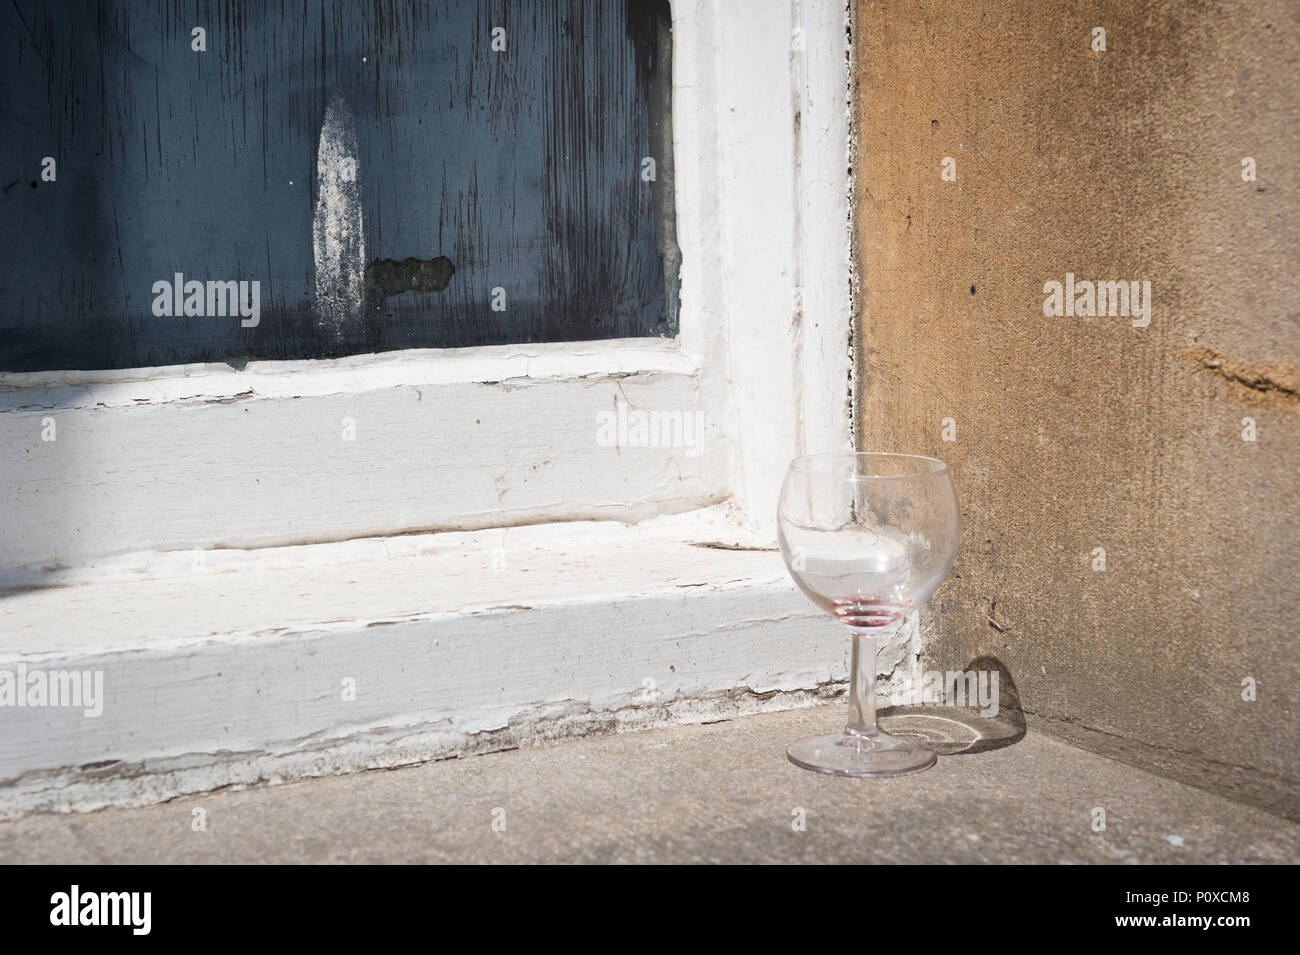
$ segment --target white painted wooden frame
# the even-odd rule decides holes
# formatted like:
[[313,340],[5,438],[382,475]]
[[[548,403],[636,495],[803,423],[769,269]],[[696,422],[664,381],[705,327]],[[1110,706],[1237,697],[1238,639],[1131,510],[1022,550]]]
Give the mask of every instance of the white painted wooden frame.
[[[331,361],[147,369],[103,374],[1,375],[0,667],[103,673],[106,703],[99,718],[66,708],[0,708],[0,813],[146,802],[219,786],[384,766],[580,733],[726,716],[817,701],[848,677],[843,629],[796,592],[773,546],[776,497],[787,460],[800,453],[852,448],[847,10],[842,0],[674,0],[674,121],[678,241],[683,251],[681,332],[678,338],[396,353]],[[595,440],[599,414],[624,401],[639,410],[704,413],[708,426],[699,447],[604,447]],[[910,680],[918,651],[914,625],[882,648],[881,671]],[[356,442],[339,440],[344,417],[356,421]],[[47,418],[55,419],[57,442],[40,441]],[[342,680],[355,681],[355,701],[339,699]]]
[[[674,109],[677,227],[683,253],[681,331],[674,341],[649,339],[398,352],[325,361],[253,362],[241,372],[219,364],[103,372],[0,373],[0,446],[4,451],[2,567],[136,551],[276,546],[445,529],[467,529],[586,518],[626,520],[695,508],[733,497],[754,525],[768,528],[783,465],[798,452],[848,447],[851,437],[845,7],[839,0],[676,0],[674,11]],[[598,417],[620,407],[703,422],[703,434],[665,446],[601,446]]]

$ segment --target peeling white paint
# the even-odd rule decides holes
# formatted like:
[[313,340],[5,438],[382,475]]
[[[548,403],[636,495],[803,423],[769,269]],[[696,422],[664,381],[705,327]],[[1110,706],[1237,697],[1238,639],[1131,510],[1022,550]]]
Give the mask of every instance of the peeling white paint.
[[[285,554],[214,554],[210,571],[191,574],[174,565],[149,566],[140,574],[6,596],[6,629],[0,636],[0,668],[24,661],[47,669],[103,671],[104,713],[91,720],[65,708],[0,708],[0,811],[87,809],[111,802],[146,802],[220,786],[393,765],[554,738],[803,705],[839,693],[847,676],[849,636],[843,627],[796,591],[776,551],[741,531],[732,512],[718,509],[691,521],[686,515],[632,526],[549,527],[336,545]],[[904,643],[883,648],[880,669],[911,671],[915,658]],[[356,690],[352,699],[340,693],[346,679]]]
[[105,408],[193,401],[205,402],[239,396],[261,398],[304,398],[392,387],[476,383],[518,383],[528,379],[594,379],[660,373],[699,377],[701,368],[669,339],[608,339],[589,342],[533,343],[440,349],[412,349],[331,359],[252,361],[239,371],[224,363],[215,363],[123,369],[26,372],[0,372],[0,413],[40,409]]
[[27,774],[0,792],[0,820],[31,812],[89,812],[113,806],[141,806],[225,788],[237,789],[374,769],[388,769],[448,758],[457,758],[569,738],[651,729],[672,724],[700,724],[817,705],[844,693],[847,686],[842,677],[805,689],[757,693],[744,688],[647,704],[598,709],[577,701],[527,708],[497,727],[475,731],[450,720],[421,725],[365,727],[337,737],[327,735],[243,752],[189,753],[100,766],[75,767]]
[[336,96],[328,106],[322,123],[317,160],[317,180],[318,196],[313,225],[317,323],[339,334],[345,326],[363,319],[365,252],[359,169],[359,152],[354,118],[346,100]]

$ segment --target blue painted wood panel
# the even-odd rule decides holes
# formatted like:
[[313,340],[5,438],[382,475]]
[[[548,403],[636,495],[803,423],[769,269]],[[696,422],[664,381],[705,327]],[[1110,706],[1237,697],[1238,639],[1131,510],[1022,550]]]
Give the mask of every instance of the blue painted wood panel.
[[667,0],[481,0],[198,2],[37,2],[17,0],[0,11],[3,89],[0,99],[0,370],[137,367],[200,361],[329,357],[391,349],[672,335],[676,333],[678,255],[672,213],[670,21]]

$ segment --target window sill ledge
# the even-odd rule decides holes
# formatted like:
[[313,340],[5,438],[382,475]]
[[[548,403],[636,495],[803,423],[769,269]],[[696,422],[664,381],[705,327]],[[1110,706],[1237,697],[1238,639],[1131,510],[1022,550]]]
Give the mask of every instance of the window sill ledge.
[[[93,718],[74,708],[4,707],[0,714],[7,747],[0,759],[0,812],[88,810],[111,804],[137,805],[225,786],[390,766],[511,747],[533,740],[609,732],[801,706],[838,692],[847,675],[845,634],[793,588],[773,544],[751,536],[726,505],[630,525],[606,522],[569,523],[248,551],[208,551],[197,569],[190,553],[127,556],[81,571],[62,570],[58,586],[6,594],[0,669],[103,671],[103,713]],[[915,664],[915,633],[882,652],[881,667],[905,676]]]

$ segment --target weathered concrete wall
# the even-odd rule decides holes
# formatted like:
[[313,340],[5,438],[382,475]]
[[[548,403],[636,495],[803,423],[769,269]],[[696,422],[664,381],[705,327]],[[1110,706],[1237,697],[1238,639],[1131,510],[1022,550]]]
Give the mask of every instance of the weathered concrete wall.
[[[1009,668],[1030,722],[1111,755],[1295,817],[1300,814],[1300,641],[1296,640],[1300,557],[1300,369],[1300,7],[1288,0],[1252,3],[861,0],[855,12],[859,446],[934,454],[953,463],[966,524],[957,568],[924,617],[929,664],[954,669],[989,654]],[[1044,316],[1044,284],[1069,274],[1079,280],[1150,281],[1152,310],[1146,328],[1130,317]],[[1091,50],[1093,27],[1105,28],[1105,52]],[[1243,181],[1243,158],[1257,163],[1257,182]],[[1257,680],[1257,701],[1242,700],[1245,678]],[[955,160],[955,182],[942,179],[945,156]],[[1243,440],[1245,418],[1254,419],[1256,441]],[[1096,547],[1105,549],[1105,570],[1094,569]],[[942,440],[947,417],[957,440]]]

